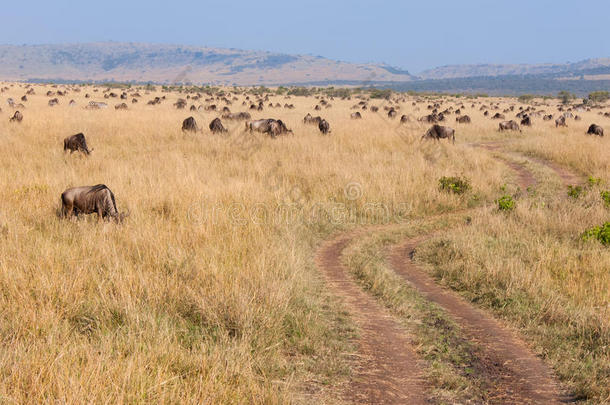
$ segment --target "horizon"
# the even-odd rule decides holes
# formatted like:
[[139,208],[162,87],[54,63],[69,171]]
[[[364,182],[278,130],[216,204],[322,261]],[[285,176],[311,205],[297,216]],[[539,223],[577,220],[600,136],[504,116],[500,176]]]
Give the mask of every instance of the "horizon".
[[[570,8],[568,1],[554,2],[546,0],[531,4],[523,0],[491,4],[478,0],[463,4],[445,1],[428,4],[407,5],[393,0],[372,5],[361,0],[328,4],[319,0],[305,4],[285,4],[277,0],[267,1],[263,4],[235,3],[231,4],[201,3],[186,0],[169,8],[160,2],[136,1],[126,4],[113,0],[107,1],[104,10],[67,0],[60,0],[52,4],[36,1],[26,1],[23,7],[6,10],[5,22],[0,29],[4,45],[48,45],[109,42],[124,43],[144,43],[238,49],[297,55],[308,55],[346,62],[384,64],[406,70],[415,75],[437,67],[457,65],[480,65],[561,64],[610,56],[610,45],[604,42],[604,17],[610,10],[610,5],[598,0],[585,2],[589,7]],[[116,18],[119,10],[121,15],[137,16],[126,24],[125,18]]]
[[490,66],[521,65],[525,66],[532,65],[556,65],[576,63],[592,60],[610,59],[610,56],[600,55],[593,55],[582,59],[551,62],[542,60],[529,63],[477,62],[458,64],[448,64],[438,65],[431,67],[419,72],[414,72],[405,67],[390,64],[383,62],[369,61],[371,62],[354,62],[321,55],[317,55],[309,53],[297,53],[277,52],[264,49],[250,49],[235,47],[220,47],[204,45],[163,42],[122,41],[116,40],[99,40],[101,41],[79,42],[57,42],[59,43],[48,42],[20,44],[10,43],[0,43],[0,46],[13,46],[17,47],[26,46],[58,46],[108,44],[124,44],[166,46],[187,47],[236,50],[247,52],[259,52],[277,54],[283,54],[295,56],[304,56],[319,57],[340,62],[360,64],[369,64],[386,65],[392,67],[408,70],[410,74],[416,76],[420,73],[438,68],[457,66]]

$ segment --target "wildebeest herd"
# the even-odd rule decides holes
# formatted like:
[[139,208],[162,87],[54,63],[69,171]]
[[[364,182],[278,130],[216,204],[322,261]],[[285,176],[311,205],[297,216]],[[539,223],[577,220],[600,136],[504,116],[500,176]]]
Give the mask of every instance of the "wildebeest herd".
[[[244,133],[260,133],[274,139],[282,135],[294,135],[294,131],[287,126],[285,120],[278,118],[253,119],[249,112],[231,112],[229,106],[239,100],[237,93],[221,91],[216,94],[209,94],[205,101],[208,105],[194,105],[205,96],[201,93],[191,94],[180,98],[172,105],[179,111],[190,106],[189,111],[217,112],[221,115],[213,118],[208,127],[211,134],[224,134],[230,132],[223,120],[231,122],[242,121],[239,126]],[[447,105],[447,100],[442,99],[431,102],[417,96],[411,104],[416,112],[427,103],[428,113],[417,118],[412,115],[400,113],[399,125],[426,123],[433,124],[421,135],[421,140],[429,139],[438,141],[445,138],[455,144],[456,130],[442,124],[454,113],[456,124],[465,125],[472,124],[471,116],[464,114],[467,108],[464,102],[453,101],[454,105]],[[114,194],[106,185],[98,185],[69,188],[61,194],[62,216],[67,217],[96,213],[99,219],[112,219],[120,223],[126,215],[118,212]],[[478,100],[470,105],[471,110],[479,104],[482,115],[488,119],[501,120],[498,124],[498,131],[522,131],[521,127],[533,127],[536,117],[549,122],[554,118],[553,114],[535,106],[520,106],[515,116],[518,121],[505,118],[517,109],[514,104],[502,110],[498,101],[483,102]],[[383,100],[374,105],[371,98],[359,95],[354,97],[361,100],[351,108],[360,110],[349,114],[350,120],[362,120],[370,113],[389,122],[397,118],[402,104],[406,102],[405,95],[399,95]],[[252,96],[243,90],[241,96],[245,98],[242,105],[254,111],[282,108],[289,110],[294,109],[294,104],[271,102],[274,93]],[[89,157],[93,149],[89,148],[85,134],[79,133],[64,138],[63,152],[80,152]],[[558,114],[554,122],[556,128],[567,127],[569,118],[577,121],[581,119],[577,112],[591,109],[587,106],[581,105],[568,108],[558,107]],[[35,94],[34,88],[27,84],[28,91],[21,98],[22,103],[16,103],[12,97],[6,101],[15,111],[9,119],[10,123],[22,123],[28,97]],[[308,113],[302,120],[303,124],[317,127],[322,135],[332,134],[330,122],[321,116]],[[185,133],[203,132],[193,115],[183,120],[181,129]],[[104,93],[104,98],[119,97],[123,100],[131,98],[134,105],[142,97],[139,92],[115,94],[108,89]],[[48,107],[61,106],[60,97],[65,96],[68,91],[47,91]],[[87,110],[98,110],[107,108],[107,103],[91,100],[83,108]],[[604,129],[596,124],[591,124],[585,134],[604,137]],[[325,98],[316,96],[319,100],[312,109],[319,111],[333,107]],[[155,106],[163,103],[166,99],[164,95],[154,97],[145,106]],[[125,102],[115,105],[115,110],[129,110]],[[78,104],[72,99],[67,105],[72,107]],[[351,100],[351,96],[343,96],[341,100]],[[87,93],[84,98],[88,99],[92,96]],[[608,117],[610,113],[600,114]],[[99,92],[96,87],[92,92]],[[386,112],[382,115],[381,108]]]

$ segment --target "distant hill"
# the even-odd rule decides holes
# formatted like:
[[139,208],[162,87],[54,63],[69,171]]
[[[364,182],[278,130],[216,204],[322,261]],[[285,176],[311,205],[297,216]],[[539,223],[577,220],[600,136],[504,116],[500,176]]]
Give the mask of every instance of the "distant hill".
[[347,63],[314,56],[285,54],[265,52],[190,46],[111,42],[105,43],[46,45],[0,45],[0,80],[108,81],[127,81],[138,82],[211,84],[234,85],[273,85],[289,83],[333,82],[343,80],[360,82],[364,84],[371,82],[405,82],[413,79],[409,72],[385,65]]
[[511,95],[528,93],[555,94],[562,89],[581,95],[596,90],[610,90],[610,58],[589,59],[575,63],[555,64],[489,64],[444,66],[427,70],[415,76],[403,69],[382,64],[366,64],[348,63],[310,55],[291,55],[271,52],[175,45],[106,42],[101,43],[43,45],[0,45],[0,80],[26,81],[83,82],[120,82],[172,84],[253,85],[291,85],[314,86],[343,85],[362,87],[370,86],[419,91],[467,93],[486,93],[490,95]]
[[451,65],[439,67],[421,72],[417,77],[427,80],[450,79],[460,78],[477,77],[516,76],[518,75],[537,76],[543,76],[547,78],[565,78],[585,76],[610,74],[610,58],[599,58],[597,59],[589,59],[575,63],[557,64],[487,64],[465,65]]

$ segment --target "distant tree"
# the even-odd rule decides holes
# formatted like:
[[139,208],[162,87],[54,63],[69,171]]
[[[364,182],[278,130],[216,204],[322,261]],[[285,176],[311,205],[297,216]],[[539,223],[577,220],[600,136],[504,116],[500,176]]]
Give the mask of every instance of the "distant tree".
[[600,103],[602,103],[610,99],[610,93],[607,91],[593,91],[595,92],[591,92],[588,96],[588,99],[593,102]]
[[518,97],[518,101],[522,103],[530,103],[535,97],[534,95],[528,94],[524,94]]
[[558,94],[557,98],[559,98],[564,105],[570,104],[571,101],[577,97],[573,94],[567,91],[560,91]]

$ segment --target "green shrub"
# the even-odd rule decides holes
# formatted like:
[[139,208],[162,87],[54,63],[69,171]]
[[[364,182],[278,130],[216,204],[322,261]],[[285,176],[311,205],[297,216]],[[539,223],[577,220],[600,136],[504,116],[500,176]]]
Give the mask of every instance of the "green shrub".
[[606,206],[606,207],[610,207],[610,191],[606,190],[607,191],[601,191],[600,193],[601,197],[604,202]]
[[579,198],[583,191],[582,187],[580,186],[575,186],[569,185],[567,195],[572,198],[577,199]]
[[593,187],[594,186],[601,184],[601,178],[595,178],[591,176],[588,177],[588,182],[589,186]]
[[610,246],[610,222],[606,222],[601,226],[594,227],[585,231],[582,235],[583,241],[596,240],[606,246]]
[[463,194],[470,189],[469,181],[465,178],[463,179],[459,177],[444,177],[439,178],[439,186],[440,190],[451,192],[458,194]]
[[504,195],[497,200],[499,210],[504,211],[510,211],[514,209],[516,205],[515,201],[511,195]]

